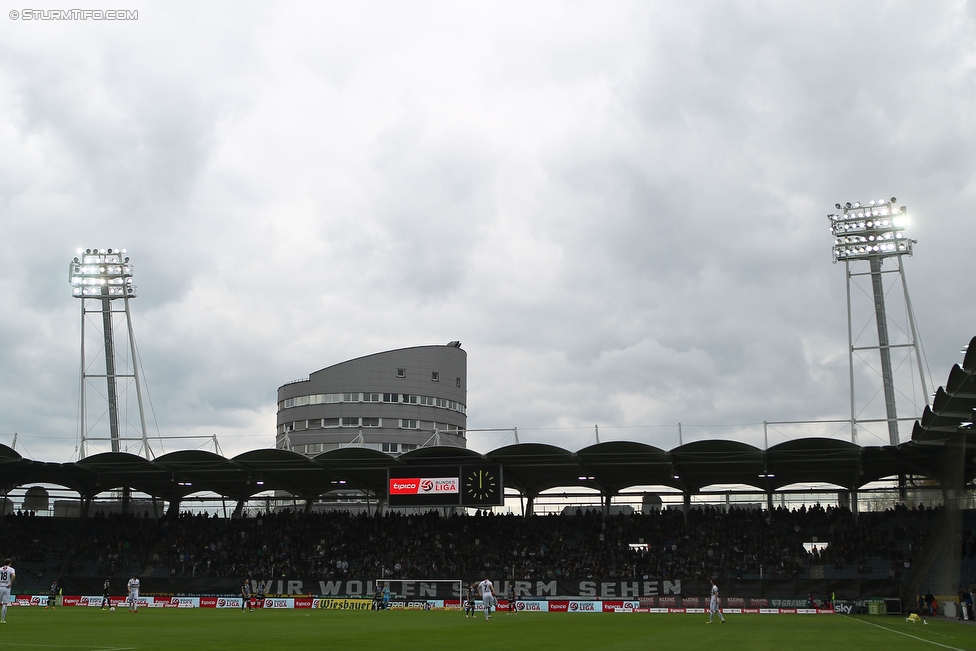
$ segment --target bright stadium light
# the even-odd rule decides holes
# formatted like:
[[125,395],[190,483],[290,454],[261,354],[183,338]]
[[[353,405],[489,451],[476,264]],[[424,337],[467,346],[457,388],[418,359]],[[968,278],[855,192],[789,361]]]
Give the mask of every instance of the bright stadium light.
[[890,200],[871,201],[868,206],[862,206],[859,202],[846,204],[842,209],[839,203],[834,205],[843,212],[836,214],[829,214],[831,232],[834,236],[833,256],[835,261],[876,259],[897,255],[912,255],[913,245],[918,242],[906,237],[904,229],[907,225],[907,207],[896,205],[896,200],[893,196]]
[[[856,352],[876,348],[879,352],[882,383],[890,445],[898,445],[900,441],[896,404],[895,371],[891,359],[892,349],[914,349],[916,358],[922,395],[928,395],[914,315],[903,268],[904,255],[911,256],[917,241],[906,236],[908,208],[898,205],[896,198],[856,202],[835,203],[836,213],[827,214],[833,241],[832,251],[834,263],[844,262],[847,279],[848,353],[850,371],[851,417],[852,442],[856,442],[858,414],[864,411],[856,406],[854,361]],[[859,277],[870,280],[873,299],[871,304],[877,327],[877,345],[855,345],[852,309],[852,287]],[[901,280],[910,333],[907,341],[890,341],[884,276],[895,273]],[[860,271],[865,261],[869,266],[868,272]],[[863,354],[858,352],[857,357],[864,360]],[[909,390],[902,395],[914,395]]]
[[72,294],[79,298],[94,298],[106,296],[112,298],[127,296],[131,298],[136,296],[135,287],[132,282],[133,268],[125,254],[126,249],[87,249],[74,258],[69,266],[69,281],[72,287]]
[[[88,441],[110,440],[113,453],[122,451],[123,434],[122,429],[124,415],[119,413],[119,382],[134,382],[138,406],[143,450],[146,457],[150,457],[138,368],[138,359],[131,321],[129,299],[136,297],[136,287],[133,283],[133,268],[125,248],[89,248],[79,251],[69,264],[69,280],[73,297],[81,299],[81,394],[79,419],[81,435],[78,459],[86,457]],[[104,394],[100,391],[91,394],[95,415],[101,411],[99,394],[107,400],[109,435],[107,439],[90,435],[93,428],[89,427],[88,384],[102,379],[106,382]],[[97,368],[86,349],[86,328],[92,327],[98,330],[99,326],[104,354],[104,369]],[[120,321],[124,323],[129,345],[129,355],[117,356],[115,344],[115,334]],[[97,415],[93,420],[96,426],[101,420]],[[119,369],[119,365],[131,367]],[[123,309],[116,309],[120,303]]]

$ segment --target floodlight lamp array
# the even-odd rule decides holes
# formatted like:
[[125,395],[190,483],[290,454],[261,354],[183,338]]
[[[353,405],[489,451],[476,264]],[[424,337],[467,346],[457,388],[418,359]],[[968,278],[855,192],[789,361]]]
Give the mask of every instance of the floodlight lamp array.
[[880,258],[897,255],[912,254],[915,240],[906,237],[904,231],[907,219],[907,207],[897,205],[897,200],[893,197],[889,200],[873,200],[864,206],[859,202],[834,205],[843,212],[828,214],[831,232],[834,236],[833,256],[835,261]]
[[106,297],[111,298],[136,297],[136,287],[132,282],[133,268],[124,249],[113,249],[86,249],[73,259],[69,266],[69,281],[72,287],[72,293],[75,297],[84,298]]

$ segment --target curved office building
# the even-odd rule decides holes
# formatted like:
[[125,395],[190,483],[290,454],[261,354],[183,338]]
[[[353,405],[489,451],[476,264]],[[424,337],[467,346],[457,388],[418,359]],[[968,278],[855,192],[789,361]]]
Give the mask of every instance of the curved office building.
[[393,454],[409,451],[432,441],[436,433],[442,444],[466,447],[466,353],[456,341],[445,345],[419,346],[382,352],[339,363],[314,372],[306,379],[288,383],[278,388],[278,401],[276,446],[312,456],[331,449],[352,445],[361,445]]

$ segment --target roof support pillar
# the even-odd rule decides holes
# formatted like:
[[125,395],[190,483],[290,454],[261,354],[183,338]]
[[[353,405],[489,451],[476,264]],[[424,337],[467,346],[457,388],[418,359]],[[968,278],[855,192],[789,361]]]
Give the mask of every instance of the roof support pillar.
[[82,521],[86,520],[89,516],[92,502],[92,496],[87,496],[81,493],[80,516]]
[[166,515],[167,519],[174,521],[179,518],[179,514],[181,502],[180,498],[176,497],[178,498],[171,499]]
[[691,499],[690,492],[685,491],[683,494],[683,501],[682,510],[684,517],[685,522],[687,525],[688,518],[688,514],[690,509],[691,503]]
[[527,518],[533,515],[534,507],[534,502],[535,494],[529,493],[526,497],[526,505],[524,510],[524,514],[526,518]]

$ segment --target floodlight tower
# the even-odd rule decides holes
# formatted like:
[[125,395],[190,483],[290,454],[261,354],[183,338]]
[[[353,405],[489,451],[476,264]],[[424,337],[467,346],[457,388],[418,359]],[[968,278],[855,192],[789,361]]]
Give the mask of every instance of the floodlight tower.
[[[81,438],[78,459],[86,457],[86,443],[90,440],[107,440],[103,437],[90,437],[87,419],[87,390],[91,379],[105,378],[111,447],[112,452],[120,452],[123,439],[120,433],[118,401],[118,380],[134,382],[141,428],[141,437],[144,456],[150,456],[138,368],[137,353],[132,329],[129,300],[136,296],[136,288],[132,281],[133,269],[125,249],[86,249],[69,263],[69,279],[74,297],[81,299],[81,375],[80,420]],[[86,337],[85,330],[89,314],[100,314],[104,356],[104,374],[89,372],[93,368],[86,357]],[[131,373],[117,372],[117,359],[114,334],[120,316],[125,323],[131,355]],[[120,300],[123,306],[122,311],[114,307]]]
[[[916,324],[903,267],[903,257],[912,255],[916,241],[905,236],[907,207],[897,205],[897,200],[893,197],[888,200],[873,200],[864,206],[859,202],[834,205],[841,213],[828,215],[831,231],[834,236],[833,262],[844,262],[847,280],[847,307],[848,323],[852,441],[857,442],[857,408],[855,402],[855,384],[854,357],[856,351],[878,349],[880,357],[889,441],[892,446],[900,443],[895,398],[895,373],[892,367],[891,352],[893,348],[910,348],[914,350],[924,401],[928,402],[928,392],[924,375]],[[877,345],[855,346],[852,311],[852,284],[858,276],[869,276],[872,285],[873,307],[877,331]],[[903,291],[909,329],[908,340],[902,343],[891,343],[885,300],[884,274],[899,275]],[[868,261],[869,272],[858,271],[856,263]],[[894,261],[894,266],[883,267],[886,261]]]

